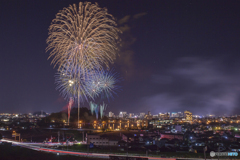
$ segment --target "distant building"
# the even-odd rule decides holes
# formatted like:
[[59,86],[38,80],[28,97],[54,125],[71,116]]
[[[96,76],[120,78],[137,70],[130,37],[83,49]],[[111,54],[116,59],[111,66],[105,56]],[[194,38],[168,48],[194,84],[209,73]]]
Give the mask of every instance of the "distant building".
[[110,111],[109,114],[109,118],[110,118],[114,117],[114,113]]
[[109,135],[105,134],[101,135],[97,134],[87,134],[86,137],[88,146],[91,142],[92,143],[97,146],[118,146],[118,142],[120,139],[120,137],[112,134],[107,134]]
[[178,117],[178,113],[176,112],[172,112],[171,117]]
[[119,118],[123,118],[126,117],[127,113],[128,112],[122,112],[122,110],[119,114]]
[[178,112],[178,117],[183,117],[183,113],[182,112]]
[[165,113],[159,113],[158,117],[159,115],[159,118],[164,119],[169,119],[169,116],[171,116],[167,113],[163,114]]
[[215,115],[213,114],[207,114],[206,117],[215,117]]
[[127,112],[122,112],[124,118],[125,117],[127,116]]
[[160,113],[158,114],[159,118],[161,118],[166,114],[162,113]]
[[145,114],[146,113],[140,113],[140,118],[144,118]]
[[173,120],[171,119],[165,119],[167,120],[163,119],[161,120],[157,119],[153,119],[148,121],[149,124],[149,128],[162,128],[162,126],[169,125],[173,123]]
[[120,112],[119,114],[119,118],[123,118],[123,112]]
[[38,116],[42,118],[45,117],[47,116],[42,114]]
[[240,115],[237,115],[237,119],[240,120]]
[[134,114],[135,113],[129,113],[129,117],[128,115],[129,118],[133,118]]
[[149,110],[148,112],[148,116],[151,116],[151,112]]
[[143,121],[142,119],[142,127],[146,127],[147,129],[148,125],[148,120],[144,119]]
[[189,111],[184,111],[185,120],[188,121],[192,121],[192,113]]

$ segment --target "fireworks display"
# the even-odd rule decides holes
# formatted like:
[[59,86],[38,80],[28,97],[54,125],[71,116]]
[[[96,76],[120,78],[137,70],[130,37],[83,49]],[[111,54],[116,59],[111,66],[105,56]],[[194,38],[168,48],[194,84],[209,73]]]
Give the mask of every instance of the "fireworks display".
[[[49,36],[47,39],[48,46],[46,50],[50,52],[49,58],[52,58],[51,64],[54,64],[54,67],[58,66],[58,72],[56,76],[57,89],[66,100],[72,97],[78,101],[78,123],[79,121],[80,103],[89,98],[93,98],[99,94],[104,94],[109,99],[114,91],[116,81],[112,73],[108,74],[102,71],[105,67],[109,69],[109,63],[112,63],[116,57],[118,48],[119,36],[120,31],[117,27],[114,17],[110,14],[108,14],[106,8],[100,8],[97,3],[93,4],[89,2],[80,2],[78,6],[74,4],[60,11],[56,14],[56,18],[52,20],[52,22],[49,28]],[[100,77],[101,82],[98,81]],[[97,84],[94,82],[100,82]]]
[[114,72],[113,68],[112,70],[108,71],[104,71],[98,72],[98,74],[93,78],[96,78],[92,80],[93,82],[91,83],[93,88],[97,89],[99,94],[95,94],[98,95],[100,95],[102,100],[105,100],[103,99],[107,98],[109,102],[109,100],[114,98],[113,95],[117,95],[117,93],[120,89],[119,82],[121,82],[121,79],[118,73]]
[[78,73],[77,76],[70,71],[69,71],[65,68],[61,68],[63,69],[59,70],[55,77],[55,81],[57,85],[56,89],[60,91],[61,95],[66,99],[73,97],[76,99],[78,99],[82,102],[86,100],[88,100],[89,97],[93,99],[95,95],[96,96],[98,94],[99,90],[97,87],[95,89],[91,84],[91,80],[95,78],[93,78],[95,74],[92,72],[88,74],[81,74],[77,72]]
[[75,68],[71,71],[75,71],[79,68],[76,68],[79,65],[83,67],[87,67],[94,70],[96,66],[100,67],[104,65],[108,67],[109,62],[113,63],[113,61],[116,57],[117,45],[119,40],[119,36],[120,31],[117,27],[117,24],[113,16],[107,13],[107,9],[99,7],[97,3],[92,5],[89,1],[84,3],[80,2],[78,7],[74,4],[60,11],[53,20],[49,28],[49,36],[47,40],[48,45],[47,50],[51,50],[49,58],[53,57],[52,63],[55,67],[57,64],[60,68],[64,66],[66,61],[72,61],[71,68]]
[[[85,71],[86,72],[82,72],[84,69],[79,66],[79,68],[76,72],[72,72],[72,70],[68,68],[63,67],[60,69],[59,69],[55,79],[57,79],[55,81],[57,85],[57,90],[59,90],[62,96],[66,99],[68,99],[74,97],[78,103],[78,121],[79,123],[80,108],[80,104],[89,98],[89,96],[92,100],[96,94],[97,95],[99,90],[98,88],[94,88],[91,84],[91,80],[94,79],[95,75],[94,72],[90,71],[86,71],[88,69],[85,69]],[[78,126],[79,128],[79,124],[78,122]],[[85,74],[80,74],[83,73]]]

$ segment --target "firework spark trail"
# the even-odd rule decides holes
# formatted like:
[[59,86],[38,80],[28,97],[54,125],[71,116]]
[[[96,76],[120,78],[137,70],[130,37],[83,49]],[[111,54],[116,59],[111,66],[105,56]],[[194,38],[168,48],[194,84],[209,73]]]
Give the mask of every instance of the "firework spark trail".
[[98,119],[98,105],[92,102],[92,101],[88,104],[90,104],[91,113],[93,116],[94,111],[96,115],[96,119]]
[[105,109],[106,109],[107,105],[105,103],[104,105],[104,101],[102,105],[100,105],[100,114],[101,118],[103,118]]
[[98,105],[95,109],[96,118],[98,121]]
[[89,104],[90,104],[91,115],[92,113],[92,116],[95,111],[96,106],[97,108],[97,104],[96,104],[91,101]]
[[120,78],[119,74],[117,74],[113,69],[109,71],[105,71],[103,70],[97,73],[92,81],[92,88],[93,88],[97,89],[99,94],[96,95],[101,95],[101,98],[102,102],[105,98],[107,98],[109,102],[109,100],[114,98],[114,95],[117,95],[117,93],[120,89],[121,88],[118,84],[121,82],[122,78]]
[[68,126],[70,121],[70,116],[71,108],[74,102],[73,98],[71,97],[69,101],[68,108]]

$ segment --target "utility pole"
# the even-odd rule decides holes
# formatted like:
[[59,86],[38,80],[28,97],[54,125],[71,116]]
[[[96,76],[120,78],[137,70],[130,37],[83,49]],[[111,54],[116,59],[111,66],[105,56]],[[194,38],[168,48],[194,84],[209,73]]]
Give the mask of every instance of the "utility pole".
[[81,141],[84,141],[84,130],[82,134],[83,136],[83,140]]
[[204,149],[204,156],[205,160],[206,160],[206,156],[207,146],[205,146]]
[[58,131],[58,144],[59,142],[60,131]]
[[67,149],[68,152],[68,138],[66,141]]
[[128,156],[128,135],[127,137],[127,158]]

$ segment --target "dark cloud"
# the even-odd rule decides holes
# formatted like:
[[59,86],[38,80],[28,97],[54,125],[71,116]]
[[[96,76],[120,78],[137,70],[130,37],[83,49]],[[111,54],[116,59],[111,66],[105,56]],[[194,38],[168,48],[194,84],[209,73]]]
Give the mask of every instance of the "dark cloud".
[[116,62],[117,67],[121,69],[120,70],[123,75],[125,80],[127,80],[131,79],[131,77],[135,76],[135,70],[136,72],[134,61],[134,54],[136,52],[132,49],[132,45],[136,42],[136,38],[135,37],[132,33],[132,30],[136,27],[135,25],[136,21],[134,21],[134,19],[138,19],[147,14],[148,13],[142,12],[144,13],[139,13],[132,16],[129,15],[125,16],[118,21],[119,27],[119,28],[123,33],[121,37],[122,41],[121,46],[121,50],[118,58]]
[[130,31],[130,29],[129,25],[124,24],[126,25],[122,26],[119,27],[119,28],[122,32],[126,32]]
[[128,22],[131,16],[130,15],[126,15],[128,16],[125,16],[119,20],[118,19],[118,24],[121,25]]
[[141,99],[139,105],[145,108],[147,105],[154,112],[181,111],[189,110],[196,114],[204,114],[209,113],[218,114],[233,114],[239,104],[240,86],[240,77],[222,70],[221,61],[217,60],[206,60],[198,58],[186,57],[188,58],[180,58],[174,66],[162,74],[156,74],[152,76],[151,83],[155,85],[152,88],[153,95],[145,97]]
[[133,18],[137,19],[147,14],[146,12],[142,12],[142,13],[135,14],[133,17]]

